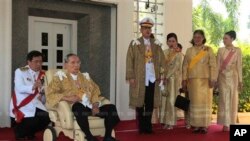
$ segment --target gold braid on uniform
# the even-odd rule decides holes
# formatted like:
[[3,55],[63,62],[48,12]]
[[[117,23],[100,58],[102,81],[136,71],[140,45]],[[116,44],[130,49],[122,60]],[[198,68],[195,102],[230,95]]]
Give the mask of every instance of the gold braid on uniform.
[[145,61],[146,63],[150,62],[153,56],[152,50],[150,49],[146,49],[145,54]]
[[20,69],[21,71],[25,71],[29,70],[29,67],[25,66],[27,67],[21,67]]

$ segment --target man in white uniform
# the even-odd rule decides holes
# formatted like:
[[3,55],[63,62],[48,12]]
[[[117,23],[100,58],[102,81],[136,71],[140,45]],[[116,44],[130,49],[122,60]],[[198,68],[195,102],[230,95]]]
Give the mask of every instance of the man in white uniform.
[[10,111],[11,123],[15,134],[16,140],[25,140],[23,139],[33,140],[35,137],[35,133],[46,128],[50,121],[48,113],[42,101],[42,97],[41,92],[44,74],[45,73],[42,69],[42,64],[43,62],[42,57],[42,53],[38,51],[32,51],[28,53],[26,60],[28,64],[27,66],[16,69],[14,81],[15,85],[14,90],[10,104]]

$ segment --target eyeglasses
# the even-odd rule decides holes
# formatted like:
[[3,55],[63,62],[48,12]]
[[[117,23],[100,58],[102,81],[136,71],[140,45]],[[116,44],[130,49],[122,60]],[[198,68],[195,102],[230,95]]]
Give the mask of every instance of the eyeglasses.
[[81,65],[81,62],[67,62],[68,64],[73,65]]
[[44,62],[41,60],[33,60],[30,62],[37,64],[42,64]]

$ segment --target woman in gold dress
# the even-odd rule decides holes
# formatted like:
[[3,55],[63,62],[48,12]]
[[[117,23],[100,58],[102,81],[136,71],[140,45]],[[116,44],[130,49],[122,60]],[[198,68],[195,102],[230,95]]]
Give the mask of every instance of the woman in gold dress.
[[178,41],[177,39],[177,35],[174,33],[169,33],[167,36],[167,44],[169,48],[165,50],[164,49],[165,61],[165,68],[166,84],[166,88],[165,95],[162,95],[161,118],[161,123],[165,124],[164,128],[169,129],[173,129],[173,126],[176,125],[177,117],[177,109],[174,105],[176,97],[179,93],[179,90],[181,86],[181,77],[182,57],[183,57],[181,53],[176,51]]
[[216,70],[216,60],[215,56],[211,47],[205,45],[206,39],[203,30],[196,30],[193,34],[193,38],[191,42],[193,46],[187,49],[184,59],[183,64],[183,74],[182,79],[183,77],[182,87],[188,91],[190,102],[190,123],[192,127],[194,127],[193,133],[199,133],[206,134],[209,126],[211,122],[212,106],[212,93],[214,85],[217,79]]
[[242,88],[242,56],[241,49],[237,47],[234,46],[232,42],[236,39],[236,35],[235,31],[228,31],[230,32],[226,32],[223,38],[223,42],[225,46],[226,47],[223,47],[218,50],[217,59],[217,66],[219,70],[218,76],[218,80],[219,100],[217,119],[218,124],[224,125],[223,126],[223,131],[229,131],[229,125],[231,124],[235,124],[236,122],[237,115],[238,109],[238,94],[239,92]]

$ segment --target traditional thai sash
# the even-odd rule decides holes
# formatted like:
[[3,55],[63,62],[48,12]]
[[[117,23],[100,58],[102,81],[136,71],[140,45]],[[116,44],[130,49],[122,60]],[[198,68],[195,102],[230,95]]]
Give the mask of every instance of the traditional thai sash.
[[177,53],[177,52],[170,50],[170,52],[168,54],[167,58],[165,60],[166,64],[170,64],[168,63],[172,62],[175,57]]
[[146,47],[145,56],[145,63],[151,63],[152,61],[153,55],[152,50],[150,46],[148,46]]
[[226,68],[233,56],[235,52],[231,50],[227,56],[223,61],[222,65],[220,67],[220,72],[221,72]]
[[204,49],[202,49],[195,57],[194,56],[188,66],[188,72],[190,72],[195,65],[206,55],[207,51]]
[[[17,107],[17,100],[16,96],[15,91],[13,92],[12,97],[13,101],[13,105],[14,107],[12,111],[15,116],[15,119],[17,123],[20,123],[24,117],[25,115],[24,113],[20,111],[20,108],[26,105],[32,101],[36,96],[39,92],[38,88],[36,88],[34,94],[31,94],[21,101],[21,102]],[[43,79],[43,78],[45,74],[45,72],[44,71],[40,71],[39,75],[38,76],[37,80],[39,80]]]

